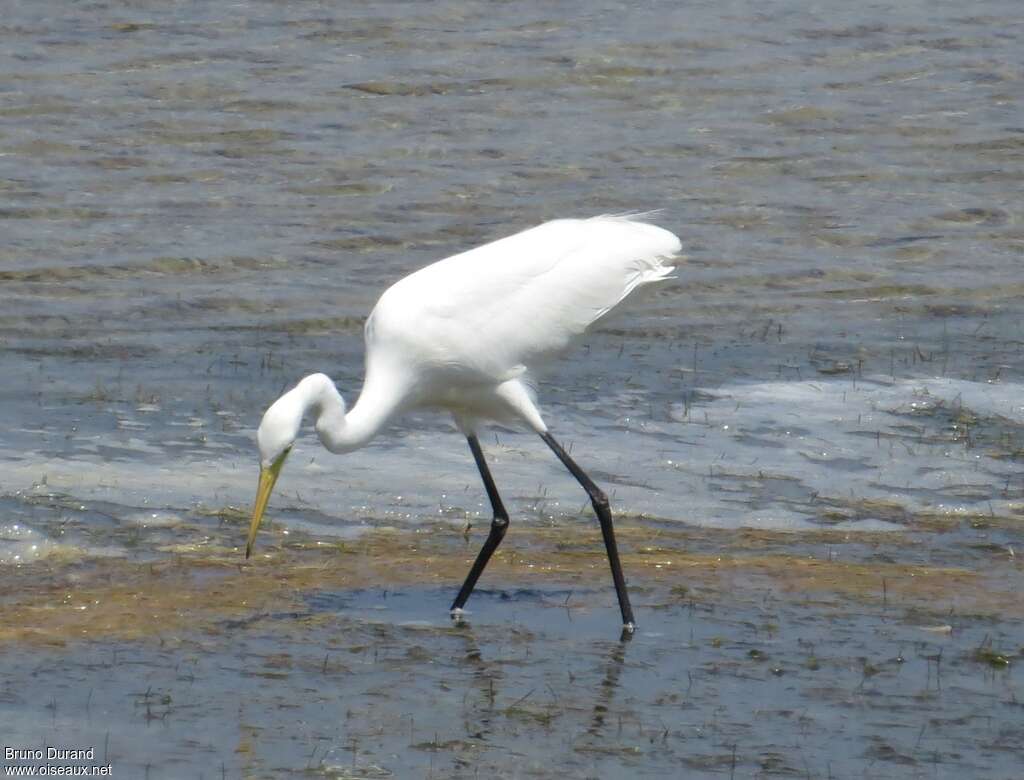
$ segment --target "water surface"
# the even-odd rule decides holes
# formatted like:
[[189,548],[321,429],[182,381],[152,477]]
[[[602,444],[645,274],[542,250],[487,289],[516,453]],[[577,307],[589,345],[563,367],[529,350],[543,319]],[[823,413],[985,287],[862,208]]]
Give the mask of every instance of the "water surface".
[[[771,2],[558,6],[443,2],[420,6],[386,3],[68,4],[39,0],[9,3],[0,26],[0,372],[5,425],[0,435],[0,564],[7,574],[1,600],[12,617],[8,677],[44,670],[2,699],[0,718],[28,743],[48,734],[99,745],[98,697],[110,696],[110,717],[139,720],[138,738],[117,748],[120,765],[155,776],[274,776],[311,770],[330,777],[494,773],[626,776],[667,774],[683,762],[695,776],[1013,776],[1023,726],[1013,687],[1024,636],[1007,594],[1020,589],[1023,438],[1020,186],[1024,144],[1020,10],[1015,2],[870,4]],[[620,647],[599,618],[579,630],[538,605],[563,597],[567,548],[549,544],[551,576],[522,597],[528,640],[493,594],[480,599],[495,633],[473,638],[442,626],[447,592],[482,538],[490,513],[467,449],[447,418],[426,413],[402,419],[363,452],[339,459],[303,439],[278,487],[255,566],[301,568],[314,556],[381,532],[435,538],[448,557],[406,589],[404,603],[367,618],[370,581],[299,582],[309,607],[283,609],[266,635],[226,598],[208,620],[184,608],[174,639],[134,617],[130,633],[113,620],[84,637],[31,611],[127,575],[142,593],[169,588],[160,567],[233,566],[257,475],[252,432],[264,407],[302,374],[324,370],[352,402],[361,386],[363,319],[387,284],[425,263],[550,218],[662,208],[657,222],[681,235],[687,259],[677,277],[626,315],[604,323],[540,387],[547,422],[614,497],[637,590],[649,587],[647,633]],[[838,618],[804,601],[779,572],[737,575],[743,588],[777,594],[773,656],[806,656],[803,641],[830,646],[831,680],[763,672],[737,619],[691,607],[653,608],[690,579],[642,562],[660,528],[694,535],[744,561],[768,533],[773,559],[903,566],[897,580],[937,567],[974,585],[916,594],[913,610],[930,601],[927,621],[903,614],[887,635],[888,604],[831,580]],[[514,520],[509,545],[592,531],[583,495],[534,436],[498,428],[484,442]],[[370,694],[350,718],[330,693],[359,683],[318,666],[337,636],[364,636],[356,644],[427,648],[374,671],[371,686],[418,682],[386,707]],[[473,748],[464,766],[454,742],[482,745],[471,729],[496,668],[501,668],[502,748]],[[179,669],[152,686],[180,701],[181,663],[193,663],[197,709],[157,717],[141,679]],[[265,689],[232,661],[241,641],[259,658],[292,653],[306,660]],[[579,751],[605,678],[617,667],[617,692],[596,749]],[[210,725],[194,712],[238,713],[245,688],[260,698],[195,756],[186,750]],[[415,695],[449,717],[436,730],[398,728]],[[691,685],[731,648],[741,661],[733,684]],[[602,578],[577,597],[609,606]],[[431,659],[462,658],[479,642],[483,667]],[[997,669],[976,651],[993,645],[1009,664]],[[952,633],[919,633],[918,625],[954,626]],[[275,707],[298,708],[295,719],[276,720]],[[914,734],[889,739],[897,721]],[[505,664],[520,651],[536,664]],[[903,651],[906,665],[879,665]],[[763,714],[766,700],[790,714]],[[720,582],[704,604],[730,591]],[[579,669],[559,659],[579,651]]]

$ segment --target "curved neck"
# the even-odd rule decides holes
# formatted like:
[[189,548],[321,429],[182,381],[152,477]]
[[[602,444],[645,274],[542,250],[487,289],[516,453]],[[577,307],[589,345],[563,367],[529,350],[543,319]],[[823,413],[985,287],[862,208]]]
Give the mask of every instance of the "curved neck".
[[323,374],[315,374],[304,378],[298,387],[303,387],[304,407],[315,415],[315,427],[321,443],[332,453],[349,452],[366,444],[376,435],[397,411],[401,399],[399,393],[394,392],[385,385],[367,380],[354,408],[347,413],[345,403],[332,381]]

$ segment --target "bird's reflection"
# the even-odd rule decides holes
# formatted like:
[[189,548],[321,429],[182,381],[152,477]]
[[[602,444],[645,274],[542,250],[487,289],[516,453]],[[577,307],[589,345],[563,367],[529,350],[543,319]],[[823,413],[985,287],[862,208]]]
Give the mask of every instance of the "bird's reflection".
[[[472,683],[479,693],[478,705],[472,716],[467,716],[466,725],[467,733],[477,738],[482,738],[492,733],[492,722],[497,708],[495,703],[501,692],[502,683],[506,681],[501,660],[487,660],[475,631],[467,621],[461,621],[454,629],[454,634],[462,639],[465,649],[464,660],[471,670]],[[619,639],[610,645],[604,655],[603,674],[596,688],[589,724],[586,733],[593,737],[600,736],[605,729],[607,717],[619,687],[627,653],[633,634],[624,630]]]
[[472,670],[472,681],[479,694],[479,708],[472,719],[467,716],[465,724],[467,734],[475,738],[482,739],[491,733],[491,724],[495,709],[496,692],[503,677],[500,666],[484,658],[477,636],[467,622],[461,621],[454,626],[454,634],[462,639],[465,647],[464,661]]
[[611,646],[605,665],[605,670],[603,680],[599,686],[588,733],[594,736],[599,736],[605,727],[605,720],[616,692],[619,686],[619,681],[624,665],[627,649],[632,639],[632,632],[624,630],[621,635],[619,641]]

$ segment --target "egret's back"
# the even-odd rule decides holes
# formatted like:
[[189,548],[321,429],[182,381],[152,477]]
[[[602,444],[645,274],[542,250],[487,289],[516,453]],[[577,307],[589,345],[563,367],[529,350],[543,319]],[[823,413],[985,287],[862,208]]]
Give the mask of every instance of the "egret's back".
[[678,238],[667,230],[626,217],[602,216],[584,220],[572,219],[553,221],[434,263],[402,279],[384,293],[368,320],[366,336],[369,355],[394,356],[403,362],[416,361],[418,372],[453,372],[485,382],[509,379],[562,350],[638,287],[666,278],[673,269],[671,261],[681,248]]

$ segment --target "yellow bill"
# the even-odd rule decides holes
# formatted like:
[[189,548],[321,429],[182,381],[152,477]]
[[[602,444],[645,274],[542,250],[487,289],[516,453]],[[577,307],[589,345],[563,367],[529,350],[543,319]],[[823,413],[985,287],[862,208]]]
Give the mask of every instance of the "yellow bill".
[[258,530],[272,491],[285,460],[291,448],[285,450],[282,454],[267,467],[261,466],[256,497],[249,529],[245,555],[246,559],[250,557]]

